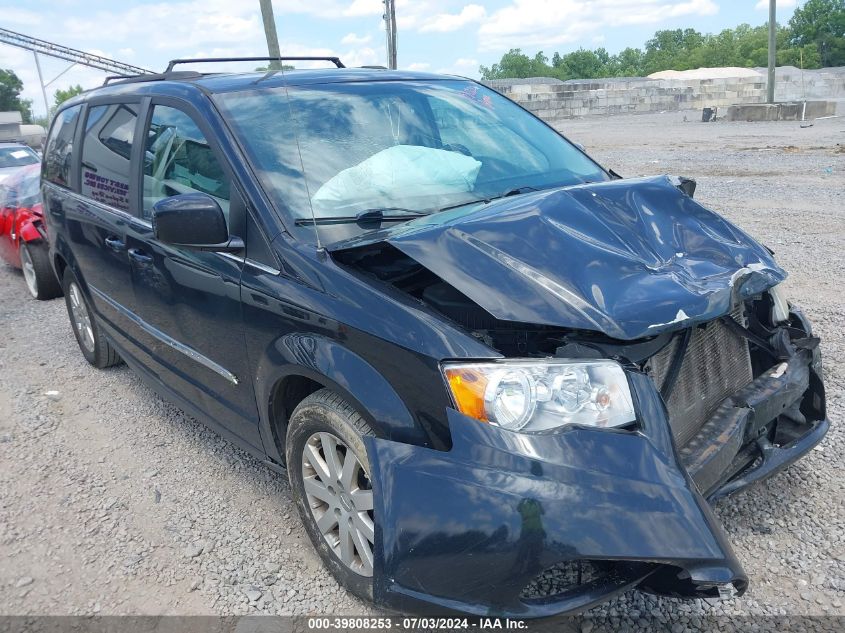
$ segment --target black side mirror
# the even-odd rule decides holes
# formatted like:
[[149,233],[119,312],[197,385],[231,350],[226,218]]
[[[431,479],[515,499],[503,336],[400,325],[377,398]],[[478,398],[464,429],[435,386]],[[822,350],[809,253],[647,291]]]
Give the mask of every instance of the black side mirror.
[[225,216],[217,201],[209,195],[201,193],[188,193],[165,198],[154,204],[152,212],[152,223],[155,237],[162,242],[190,249],[223,252],[236,252],[244,249],[244,243],[239,237],[229,237]]

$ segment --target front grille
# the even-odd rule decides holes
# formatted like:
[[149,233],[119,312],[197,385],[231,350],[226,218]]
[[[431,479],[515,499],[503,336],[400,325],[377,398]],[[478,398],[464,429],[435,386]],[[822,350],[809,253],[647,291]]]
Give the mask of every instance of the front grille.
[[[697,434],[701,427],[711,416],[722,401],[753,380],[748,340],[731,330],[718,319],[694,329],[676,381],[666,403],[669,414],[671,428],[677,445],[684,446]],[[681,343],[681,336],[676,336],[670,344],[651,358],[646,367],[654,379],[658,389],[662,388],[676,351]],[[741,305],[730,315],[739,323],[745,325],[743,309]]]

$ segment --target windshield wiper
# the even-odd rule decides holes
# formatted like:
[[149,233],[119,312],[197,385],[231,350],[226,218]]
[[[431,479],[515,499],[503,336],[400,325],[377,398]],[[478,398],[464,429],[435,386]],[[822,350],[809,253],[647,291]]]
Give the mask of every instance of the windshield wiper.
[[[384,222],[402,222],[412,219],[426,216],[432,213],[399,207],[385,207],[381,208],[364,209],[353,216],[320,216],[313,218],[299,218],[295,220],[295,226],[324,225],[339,225],[357,223],[363,227],[368,228],[372,225],[378,225]],[[435,211],[437,213],[477,203],[488,203],[493,200],[538,190],[536,187],[528,186],[509,188],[500,194],[459,203],[440,208]],[[389,214],[385,212],[393,212]]]
[[[311,218],[300,218],[295,220],[295,226],[318,225],[337,225],[357,223],[363,226],[376,225],[386,222],[403,222],[412,219],[425,216],[429,214],[415,210],[396,207],[387,207],[385,208],[376,208],[363,210],[353,216],[327,216]],[[385,214],[388,210],[391,214]]]
[[533,191],[539,191],[540,189],[530,186],[521,186],[523,187],[509,188],[500,194],[477,199],[459,203],[440,208],[437,213],[466,206],[478,203],[489,203],[494,200]]

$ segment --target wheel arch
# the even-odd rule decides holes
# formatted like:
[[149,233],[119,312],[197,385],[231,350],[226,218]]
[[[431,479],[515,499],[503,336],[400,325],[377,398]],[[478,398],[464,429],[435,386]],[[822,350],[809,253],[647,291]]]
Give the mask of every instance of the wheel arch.
[[51,256],[51,260],[56,276],[61,284],[66,270],[70,269],[78,281],[84,293],[88,294],[88,288],[85,280],[69,246],[65,240],[61,235],[55,236],[51,235],[51,246],[50,250]]
[[63,279],[64,273],[68,265],[66,261],[62,255],[56,252],[52,258],[54,270],[58,279],[61,280]]
[[367,422],[378,437],[416,444],[427,444],[427,436],[389,382],[365,359],[333,340],[310,334],[297,334],[280,337],[265,353],[265,359],[260,360],[256,386],[256,396],[259,404],[262,430],[267,454],[280,463],[284,463],[284,448],[288,421],[295,407],[311,393],[323,388],[330,389],[345,399]]

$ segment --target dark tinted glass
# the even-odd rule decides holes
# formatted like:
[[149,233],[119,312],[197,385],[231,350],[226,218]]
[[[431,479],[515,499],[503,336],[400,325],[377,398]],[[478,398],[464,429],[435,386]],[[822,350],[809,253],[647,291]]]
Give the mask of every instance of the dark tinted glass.
[[124,211],[129,211],[130,192],[130,158],[137,118],[137,104],[111,104],[89,108],[82,151],[82,176],[81,193],[92,199]]
[[180,194],[201,192],[214,197],[223,210],[228,222],[229,212],[229,180],[206,139],[195,122],[186,113],[170,107],[157,105],[154,109],[146,139],[144,162],[144,192],[143,217],[150,217],[153,205],[161,199]]
[[61,186],[70,187],[70,172],[73,141],[81,106],[74,106],[64,110],[57,114],[53,123],[44,153],[43,172],[44,179]]

